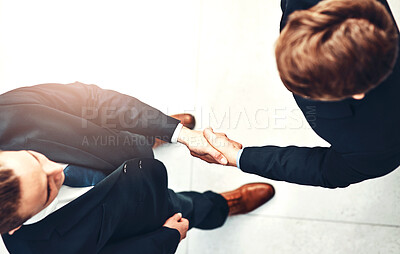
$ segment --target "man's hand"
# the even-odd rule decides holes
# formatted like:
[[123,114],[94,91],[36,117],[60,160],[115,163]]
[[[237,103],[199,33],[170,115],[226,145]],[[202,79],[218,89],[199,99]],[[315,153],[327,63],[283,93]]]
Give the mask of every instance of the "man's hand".
[[214,133],[212,128],[206,128],[203,132],[204,137],[205,137],[209,144],[210,144],[216,149],[219,151],[227,158],[229,167],[230,166],[237,166],[237,161],[236,161],[239,150],[242,149],[242,144],[239,143],[235,141],[229,139],[226,134],[222,133]]
[[177,213],[171,217],[167,220],[163,226],[166,227],[178,230],[180,234],[180,241],[187,237],[186,236],[189,226],[189,222],[187,219],[183,218],[181,213]]
[[191,155],[199,158],[207,162],[220,164],[227,165],[228,161],[226,157],[222,153],[216,149],[207,141],[202,132],[198,131],[194,131],[187,128],[183,127],[178,138],[178,142],[186,145],[190,151]]

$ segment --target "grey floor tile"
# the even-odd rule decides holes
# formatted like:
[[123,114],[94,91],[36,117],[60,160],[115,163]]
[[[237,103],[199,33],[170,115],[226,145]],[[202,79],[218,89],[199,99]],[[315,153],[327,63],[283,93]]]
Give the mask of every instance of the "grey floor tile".
[[1,237],[0,235],[0,253],[3,254],[7,254],[8,252],[5,246],[2,238]]
[[257,176],[244,173],[233,167],[226,167],[215,165],[210,165],[201,161],[195,160],[193,166],[193,189],[198,191],[213,190],[220,192],[232,189],[249,182],[267,182],[274,185],[276,192],[275,197],[265,205],[253,212],[255,214],[286,217],[316,219],[378,224],[391,225],[396,225],[400,226],[400,201],[400,190],[397,185],[400,179],[400,170],[392,173],[387,176],[357,184],[344,189],[337,189],[333,190],[317,187],[303,186],[269,180]]
[[187,238],[185,239],[179,243],[176,253],[177,254],[188,254],[189,252],[189,243],[187,239]]
[[193,159],[189,153],[187,148],[180,144],[166,144],[154,149],[155,158],[163,162],[167,170],[168,174],[168,186],[172,189],[177,192],[182,191],[187,191],[191,189],[192,164]]
[[274,254],[318,254],[322,253],[327,254],[347,254],[351,253],[374,254],[396,254],[400,252],[400,227],[386,227],[356,224],[337,223],[264,217],[247,215],[230,218],[222,228],[211,231],[192,230],[189,234],[189,253],[193,254],[197,253],[208,254],[259,254],[263,253]]
[[254,213],[259,214],[299,218],[320,219],[364,223],[391,225],[395,225],[400,226],[400,207],[399,203],[400,199],[400,191],[399,187],[400,175],[400,169],[386,176],[381,178],[366,181],[362,183],[356,184],[344,189],[337,189],[333,190],[313,187],[300,186],[286,183],[274,183],[276,190],[276,195],[270,207],[262,207]]
[[399,24],[400,18],[400,2],[395,0],[387,0],[394,16],[397,22],[397,24]]

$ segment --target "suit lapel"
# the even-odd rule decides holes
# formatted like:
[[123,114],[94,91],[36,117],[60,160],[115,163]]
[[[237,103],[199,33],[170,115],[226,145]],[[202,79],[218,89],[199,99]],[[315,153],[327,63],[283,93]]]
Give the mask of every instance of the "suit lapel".
[[104,160],[94,155],[83,150],[79,149],[53,141],[46,140],[33,138],[27,138],[26,143],[24,149],[28,149],[41,152],[44,146],[46,149],[45,155],[50,159],[54,161],[69,164],[78,165],[86,167],[98,169],[107,174],[112,172],[112,170],[116,167]]

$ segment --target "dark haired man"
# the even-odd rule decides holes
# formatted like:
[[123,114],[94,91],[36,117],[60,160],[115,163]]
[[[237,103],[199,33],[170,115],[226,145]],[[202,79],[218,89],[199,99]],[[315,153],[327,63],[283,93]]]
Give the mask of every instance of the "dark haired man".
[[190,192],[176,193],[167,188],[167,175],[164,165],[153,158],[152,146],[156,137],[167,142],[184,142],[193,153],[222,162],[222,156],[206,142],[202,134],[181,126],[178,120],[168,116],[132,97],[91,85],[75,84],[46,84],[16,89],[0,96],[0,162],[0,230],[6,246],[11,253],[165,253],[174,253],[178,244],[186,235],[188,228],[212,229],[223,225],[228,215],[244,213],[256,208],[270,199],[274,193],[272,186],[263,183],[247,184],[236,190],[220,194],[209,191],[204,193]]
[[281,22],[281,34],[276,46],[276,54],[278,69],[282,80],[286,87],[294,93],[295,100],[313,129],[317,134],[331,144],[331,147],[282,147],[272,146],[239,148],[223,134],[216,134],[210,129],[205,129],[204,134],[210,143],[225,155],[230,165],[239,167],[245,172],[256,174],[272,179],[307,185],[319,186],[331,188],[344,187],[354,183],[388,174],[400,165],[400,101],[397,97],[400,93],[400,61],[398,56],[399,46],[399,32],[386,0],[283,0],[281,4],[283,15]]

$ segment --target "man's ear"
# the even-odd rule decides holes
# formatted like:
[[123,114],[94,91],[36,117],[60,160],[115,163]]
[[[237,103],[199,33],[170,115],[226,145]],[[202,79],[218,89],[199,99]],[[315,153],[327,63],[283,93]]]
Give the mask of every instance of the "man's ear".
[[352,98],[357,100],[361,100],[365,97],[365,93],[359,93],[361,94],[356,94],[352,96]]
[[21,228],[21,226],[18,227],[13,229],[8,232],[9,235],[13,235],[17,230]]

